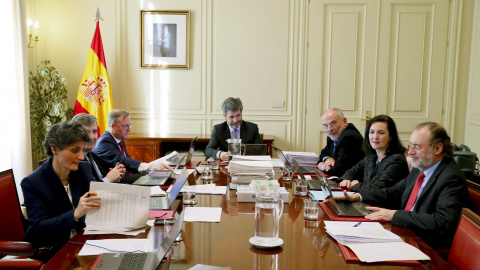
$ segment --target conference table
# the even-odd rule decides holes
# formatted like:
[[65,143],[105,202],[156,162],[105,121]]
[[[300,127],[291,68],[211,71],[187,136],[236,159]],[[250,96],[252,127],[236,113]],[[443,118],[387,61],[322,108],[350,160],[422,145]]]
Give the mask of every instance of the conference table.
[[[182,241],[175,243],[172,247],[169,260],[164,260],[157,269],[188,269],[198,264],[224,267],[228,267],[233,270],[240,269],[388,269],[451,269],[447,262],[415,234],[411,230],[385,223],[385,227],[401,237],[405,242],[415,246],[429,256],[431,260],[414,265],[406,264],[346,262],[335,240],[325,233],[323,220],[330,220],[320,207],[320,219],[316,221],[309,221],[303,218],[303,200],[307,198],[294,196],[292,192],[293,183],[279,180],[280,184],[290,192],[289,202],[284,204],[284,211],[280,221],[279,237],[283,239],[284,243],[281,247],[273,249],[258,249],[251,246],[248,240],[255,234],[255,203],[237,202],[236,190],[227,189],[226,195],[196,195],[196,207],[222,207],[221,223],[184,222],[181,234]],[[72,242],[84,243],[86,240],[99,239],[132,238],[149,238],[153,240],[151,250],[160,246],[163,236],[163,226],[155,225],[144,233],[134,236],[129,236],[113,234],[109,235],[83,235],[82,231],[75,235],[42,269],[90,269],[97,256],[77,256],[83,245]],[[226,168],[222,166],[219,170],[214,172],[214,178],[210,182],[224,186],[230,183],[231,179]],[[187,207],[180,202],[176,212],[180,212]],[[281,169],[274,168],[278,180],[281,175]],[[197,178],[197,184],[205,183],[201,178]]]

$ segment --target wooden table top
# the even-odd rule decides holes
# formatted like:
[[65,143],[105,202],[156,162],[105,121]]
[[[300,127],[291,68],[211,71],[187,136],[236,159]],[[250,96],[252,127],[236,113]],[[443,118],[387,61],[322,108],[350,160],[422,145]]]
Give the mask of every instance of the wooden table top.
[[[303,200],[307,197],[297,197],[290,195],[289,203],[284,205],[284,211],[280,221],[280,229],[279,236],[285,242],[281,248],[269,250],[262,250],[254,248],[249,244],[249,238],[254,236],[255,230],[254,203],[237,203],[236,190],[228,190],[226,195],[196,195],[197,207],[222,207],[221,223],[185,222],[181,234],[183,240],[173,246],[169,269],[188,269],[198,264],[229,267],[233,270],[240,269],[357,269],[365,268],[374,269],[441,269],[450,268],[447,262],[410,230],[388,224],[384,226],[403,238],[404,241],[415,246],[428,255],[432,260],[422,265],[389,264],[381,263],[371,264],[346,262],[339,250],[335,240],[325,233],[323,220],[329,220],[320,208],[320,221],[308,221],[303,218]],[[82,244],[67,243],[42,269],[89,269],[97,256],[76,257],[81,248]],[[133,237],[120,235],[88,235],[78,234],[70,241],[83,242],[90,239],[125,238],[152,238],[152,249],[159,246],[163,237],[163,226],[154,226],[146,232]],[[214,176],[214,183],[218,185],[225,185],[231,180],[223,166]],[[288,182],[280,182],[291,192],[292,184]],[[188,207],[180,204],[178,211]],[[199,178],[196,183],[202,183]],[[275,169],[278,175],[279,170]]]

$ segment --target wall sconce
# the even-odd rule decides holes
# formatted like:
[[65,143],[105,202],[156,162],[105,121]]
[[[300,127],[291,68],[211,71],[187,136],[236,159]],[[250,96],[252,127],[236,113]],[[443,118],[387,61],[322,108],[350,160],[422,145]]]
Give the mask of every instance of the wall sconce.
[[[34,25],[32,19],[28,19],[27,21],[27,25],[29,29],[28,39],[28,43],[27,47],[30,48],[34,48],[39,40],[38,38],[38,34],[39,22],[37,21],[36,20]],[[32,29],[32,25],[35,29],[35,36],[33,37]],[[32,39],[34,42],[33,46],[32,44]]]

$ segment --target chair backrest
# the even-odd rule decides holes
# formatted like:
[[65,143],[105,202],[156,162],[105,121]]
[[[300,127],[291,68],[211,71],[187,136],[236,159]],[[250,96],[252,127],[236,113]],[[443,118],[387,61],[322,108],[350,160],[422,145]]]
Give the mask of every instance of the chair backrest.
[[9,241],[21,241],[24,235],[24,230],[22,220],[23,215],[21,212],[16,186],[13,173],[11,169],[6,171],[0,172],[0,217],[2,217],[2,222],[0,222],[0,240]]
[[472,206],[471,205],[471,210],[478,215],[480,215],[480,184],[478,184],[469,180],[467,180],[467,182],[469,198],[471,202]]
[[480,217],[468,208],[464,208],[462,211],[462,215],[453,240],[448,260],[453,267],[457,269],[467,270],[480,269],[480,261],[477,256],[480,252]]

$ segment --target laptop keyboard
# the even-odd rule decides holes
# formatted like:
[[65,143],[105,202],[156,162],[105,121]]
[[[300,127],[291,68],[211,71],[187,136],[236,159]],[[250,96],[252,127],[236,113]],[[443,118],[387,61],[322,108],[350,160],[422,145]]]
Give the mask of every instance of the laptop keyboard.
[[160,198],[156,197],[151,197],[150,200],[149,210],[160,210],[164,209],[163,206],[164,208],[163,202],[165,198],[161,197]]
[[311,180],[307,182],[308,184],[309,189],[314,190],[320,190],[322,189],[322,185],[321,185],[320,181],[316,180]]
[[118,269],[125,270],[133,270],[137,269],[142,270],[144,266],[146,258],[147,258],[147,253],[124,253],[122,260]]
[[144,183],[144,185],[161,185],[165,183],[168,178],[167,179],[163,178],[151,178],[150,180]]
[[350,216],[365,216],[365,214],[357,209],[353,207],[354,206],[350,203],[337,202],[336,203],[337,208],[345,215]]

